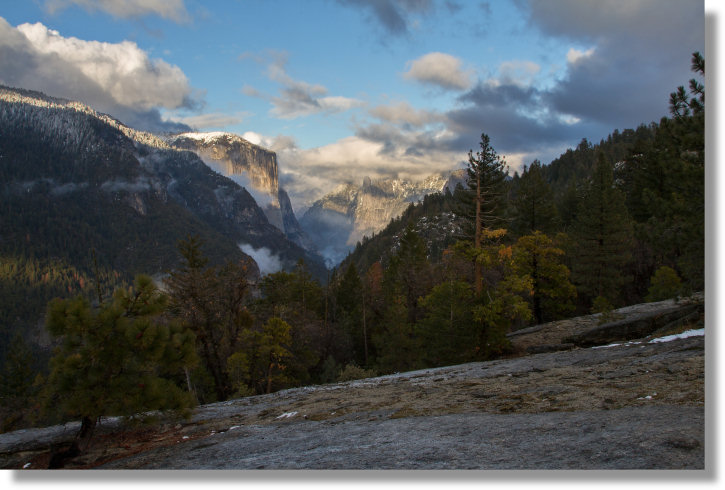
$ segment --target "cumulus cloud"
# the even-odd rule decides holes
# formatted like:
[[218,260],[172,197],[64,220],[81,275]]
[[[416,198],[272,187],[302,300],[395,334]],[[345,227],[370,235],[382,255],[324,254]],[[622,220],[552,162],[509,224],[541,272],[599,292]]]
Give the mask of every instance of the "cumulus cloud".
[[8,85],[38,90],[51,95],[84,102],[101,112],[109,113],[123,122],[141,129],[153,130],[165,126],[158,109],[197,108],[200,104],[198,94],[191,88],[185,75],[180,68],[158,59],[152,59],[133,42],[110,43],[87,41],[72,37],[65,38],[57,31],[49,29],[41,23],[31,24],[21,24],[16,29],[0,17],[0,82]]
[[501,63],[498,70],[500,75],[495,84],[514,85],[524,87],[533,85],[537,75],[541,72],[541,67],[536,63],[524,60],[512,60]]
[[422,127],[440,120],[440,115],[432,111],[416,109],[404,100],[390,105],[381,105],[370,109],[369,113],[373,116],[381,120],[410,127]]
[[570,48],[568,52],[566,57],[569,64],[574,64],[581,60],[585,59],[591,56],[594,52],[594,48],[591,48],[585,51],[582,51],[574,48]]
[[413,19],[417,16],[429,13],[433,8],[433,4],[432,0],[338,0],[339,4],[361,9],[367,12],[371,19],[378,23],[388,35],[399,36],[406,35],[414,21]]
[[403,74],[404,78],[414,80],[421,83],[436,86],[448,90],[464,90],[470,87],[471,83],[471,71],[463,69],[463,63],[460,59],[448,54],[437,52],[432,52],[408,63],[409,69]]
[[[267,67],[267,75],[270,79],[282,85],[279,95],[274,96],[266,94],[250,86],[244,86],[241,91],[248,96],[267,100],[273,105],[270,114],[281,119],[293,119],[320,113],[329,114],[343,112],[363,104],[361,100],[340,96],[327,95],[329,90],[324,86],[294,79],[286,72],[287,53],[270,52],[267,57],[271,59]],[[258,62],[264,62],[263,58],[245,52],[238,58],[242,59],[251,58]]]
[[149,15],[156,15],[179,23],[188,21],[190,17],[185,7],[183,0],[46,0],[44,4],[45,8],[49,13],[54,14],[74,5],[79,6],[90,12],[102,11],[115,17],[126,18],[134,18]]

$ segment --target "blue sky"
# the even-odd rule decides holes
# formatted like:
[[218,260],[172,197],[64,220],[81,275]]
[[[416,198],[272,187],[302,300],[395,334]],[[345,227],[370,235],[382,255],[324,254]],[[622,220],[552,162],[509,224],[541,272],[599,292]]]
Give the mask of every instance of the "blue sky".
[[282,181],[299,209],[346,180],[362,180],[363,175],[415,178],[461,166],[469,149],[475,149],[483,131],[514,170],[538,158],[545,164],[585,137],[595,142],[614,131],[658,120],[668,113],[668,94],[691,78],[690,54],[705,48],[705,3],[694,0],[266,0],[211,1],[177,0],[33,0],[0,5],[0,83],[82,101],[136,128],[158,130],[232,131],[278,152]]

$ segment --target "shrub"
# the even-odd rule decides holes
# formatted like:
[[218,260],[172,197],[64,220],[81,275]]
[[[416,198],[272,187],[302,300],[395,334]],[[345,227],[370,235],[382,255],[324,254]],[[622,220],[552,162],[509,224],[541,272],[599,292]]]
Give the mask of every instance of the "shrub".
[[661,266],[652,277],[650,286],[646,300],[650,302],[660,301],[677,297],[682,291],[682,284],[680,278],[675,270],[666,266]]
[[352,363],[347,365],[343,368],[338,376],[338,382],[350,381],[360,379],[375,377],[377,374],[374,370],[370,369],[364,369]]

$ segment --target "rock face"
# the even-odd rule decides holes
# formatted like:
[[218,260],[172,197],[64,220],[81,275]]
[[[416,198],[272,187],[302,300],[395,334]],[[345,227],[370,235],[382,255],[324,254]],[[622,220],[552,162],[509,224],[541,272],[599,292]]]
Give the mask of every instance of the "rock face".
[[313,250],[312,244],[305,235],[297,220],[287,194],[279,185],[279,172],[276,153],[254,144],[235,134],[223,132],[211,132],[209,133],[184,133],[167,138],[167,142],[173,147],[195,152],[209,167],[227,177],[231,178],[248,190],[265,213],[269,222],[283,232],[291,240],[306,249]]
[[[600,469],[705,469],[704,365],[704,335],[677,338],[648,340],[599,348],[583,348],[410,372],[335,384],[298,388],[198,407],[190,421],[168,421],[152,430],[119,433],[120,420],[105,421],[90,453],[65,465],[69,468],[88,467],[138,469]],[[72,438],[77,426],[70,425],[0,434],[0,468],[41,468],[48,461],[48,444],[60,444]],[[518,334],[518,338],[538,336],[537,342],[555,343],[563,329],[556,329],[550,339],[544,329]],[[635,314],[664,305],[644,305],[626,312]],[[578,319],[569,319],[568,332],[580,330]],[[587,329],[591,319],[585,316],[582,328]]]
[[316,246],[319,252],[332,264],[338,264],[355,245],[359,241],[365,236],[370,236],[384,228],[391,220],[400,216],[409,205],[422,199],[425,195],[443,191],[449,182],[448,177],[441,175],[431,175],[422,181],[417,182],[395,179],[387,179],[373,180],[366,176],[361,185],[349,183],[341,185],[331,193],[314,203],[306,212],[300,220],[301,225]]

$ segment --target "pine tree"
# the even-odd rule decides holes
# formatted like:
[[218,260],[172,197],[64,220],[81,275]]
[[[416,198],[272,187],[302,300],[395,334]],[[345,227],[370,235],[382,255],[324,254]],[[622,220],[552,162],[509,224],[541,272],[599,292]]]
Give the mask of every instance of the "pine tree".
[[421,300],[421,305],[426,314],[416,327],[416,332],[421,341],[424,363],[430,367],[449,365],[466,362],[475,359],[475,346],[478,340],[478,330],[472,312],[475,304],[473,291],[469,283],[451,278],[435,286],[430,293]]
[[613,168],[601,152],[592,176],[581,200],[572,236],[576,248],[573,272],[576,283],[583,294],[591,300],[600,297],[607,299],[610,303],[615,304],[619,301],[621,289],[628,280],[627,270],[632,242],[632,228],[627,210],[624,203],[624,194],[614,186]]
[[[684,279],[690,289],[700,290],[704,287],[705,147],[705,131],[704,86],[694,78],[690,83],[690,95],[681,87],[671,95],[670,107],[672,118],[663,118],[655,130],[654,137],[641,141],[626,160],[622,173],[627,195],[627,204],[637,225],[636,233],[648,260],[646,267],[641,267],[640,282],[642,288],[646,288],[647,281],[659,266],[671,267]],[[692,68],[700,76],[704,75],[704,60],[699,53],[693,53]]]
[[[474,156],[473,149],[469,151],[469,160],[467,169],[469,190],[465,194],[470,202],[466,215],[473,223],[472,235],[474,248],[481,249],[483,242],[485,230],[490,230],[501,224],[505,210],[505,180],[508,170],[504,158],[500,157],[491,145],[489,136],[483,133],[479,144],[480,150]],[[475,279],[474,288],[477,294],[482,293],[482,271],[480,266],[475,266]]]
[[33,369],[33,361],[32,354],[30,349],[20,334],[16,332],[11,341],[0,372],[0,433],[18,429],[29,422],[31,411],[29,407],[31,398],[33,394],[33,382],[36,374]]
[[525,166],[518,182],[517,194],[513,202],[513,212],[512,229],[517,235],[522,236],[538,231],[545,233],[552,233],[558,225],[558,212],[554,202],[552,190],[542,175],[540,162],[536,159],[529,167]]
[[359,365],[367,365],[367,334],[364,322],[363,302],[364,296],[363,284],[354,263],[350,263],[338,285],[336,294],[337,316],[340,326],[350,336],[352,347],[352,360]]
[[67,300],[55,299],[49,304],[46,324],[49,332],[63,341],[51,361],[51,370],[43,392],[46,410],[52,411],[64,420],[70,417],[78,417],[83,421],[76,442],[75,450],[82,450],[92,434],[98,418],[102,416],[132,416],[152,410],[187,409],[193,402],[193,397],[176,383],[173,378],[183,379],[182,372],[197,363],[193,333],[178,322],[168,321],[162,316],[167,304],[167,297],[158,290],[149,277],[140,275],[136,279],[134,288],[116,290],[112,301],[95,308],[83,297]]
[[535,323],[539,324],[560,318],[574,309],[572,299],[576,297],[576,291],[569,279],[570,274],[569,269],[560,262],[564,252],[561,248],[556,247],[552,239],[538,230],[532,234],[521,237],[513,247],[515,269],[518,274],[525,274],[531,277],[532,287],[529,296]]
[[401,237],[399,250],[391,259],[389,266],[385,273],[386,296],[391,297],[397,295],[402,295],[407,312],[406,318],[409,323],[415,323],[419,318],[421,313],[418,304],[418,299],[427,293],[432,284],[432,278],[430,265],[427,259],[427,251],[425,243],[410,224]]
[[486,245],[479,249],[472,249],[467,252],[475,254],[475,260],[485,272],[482,276],[482,293],[476,297],[477,303],[473,310],[473,317],[478,326],[477,358],[488,359],[501,355],[509,350],[510,344],[506,336],[514,321],[530,319],[531,313],[527,302],[522,298],[522,294],[531,290],[533,282],[528,274],[521,274],[516,270],[513,255],[513,248],[502,243],[507,233],[505,229],[484,230],[482,240]]
[[246,300],[250,290],[247,278],[252,269],[250,264],[245,262],[229,263],[219,267],[207,267],[208,262],[201,252],[201,243],[195,236],[179,242],[179,250],[184,260],[180,268],[172,272],[165,282],[171,297],[170,308],[173,314],[192,330],[196,336],[198,351],[205,369],[213,378],[216,400],[225,400],[234,390],[227,371],[227,358],[240,349],[240,333],[251,324],[252,318],[246,307]]

